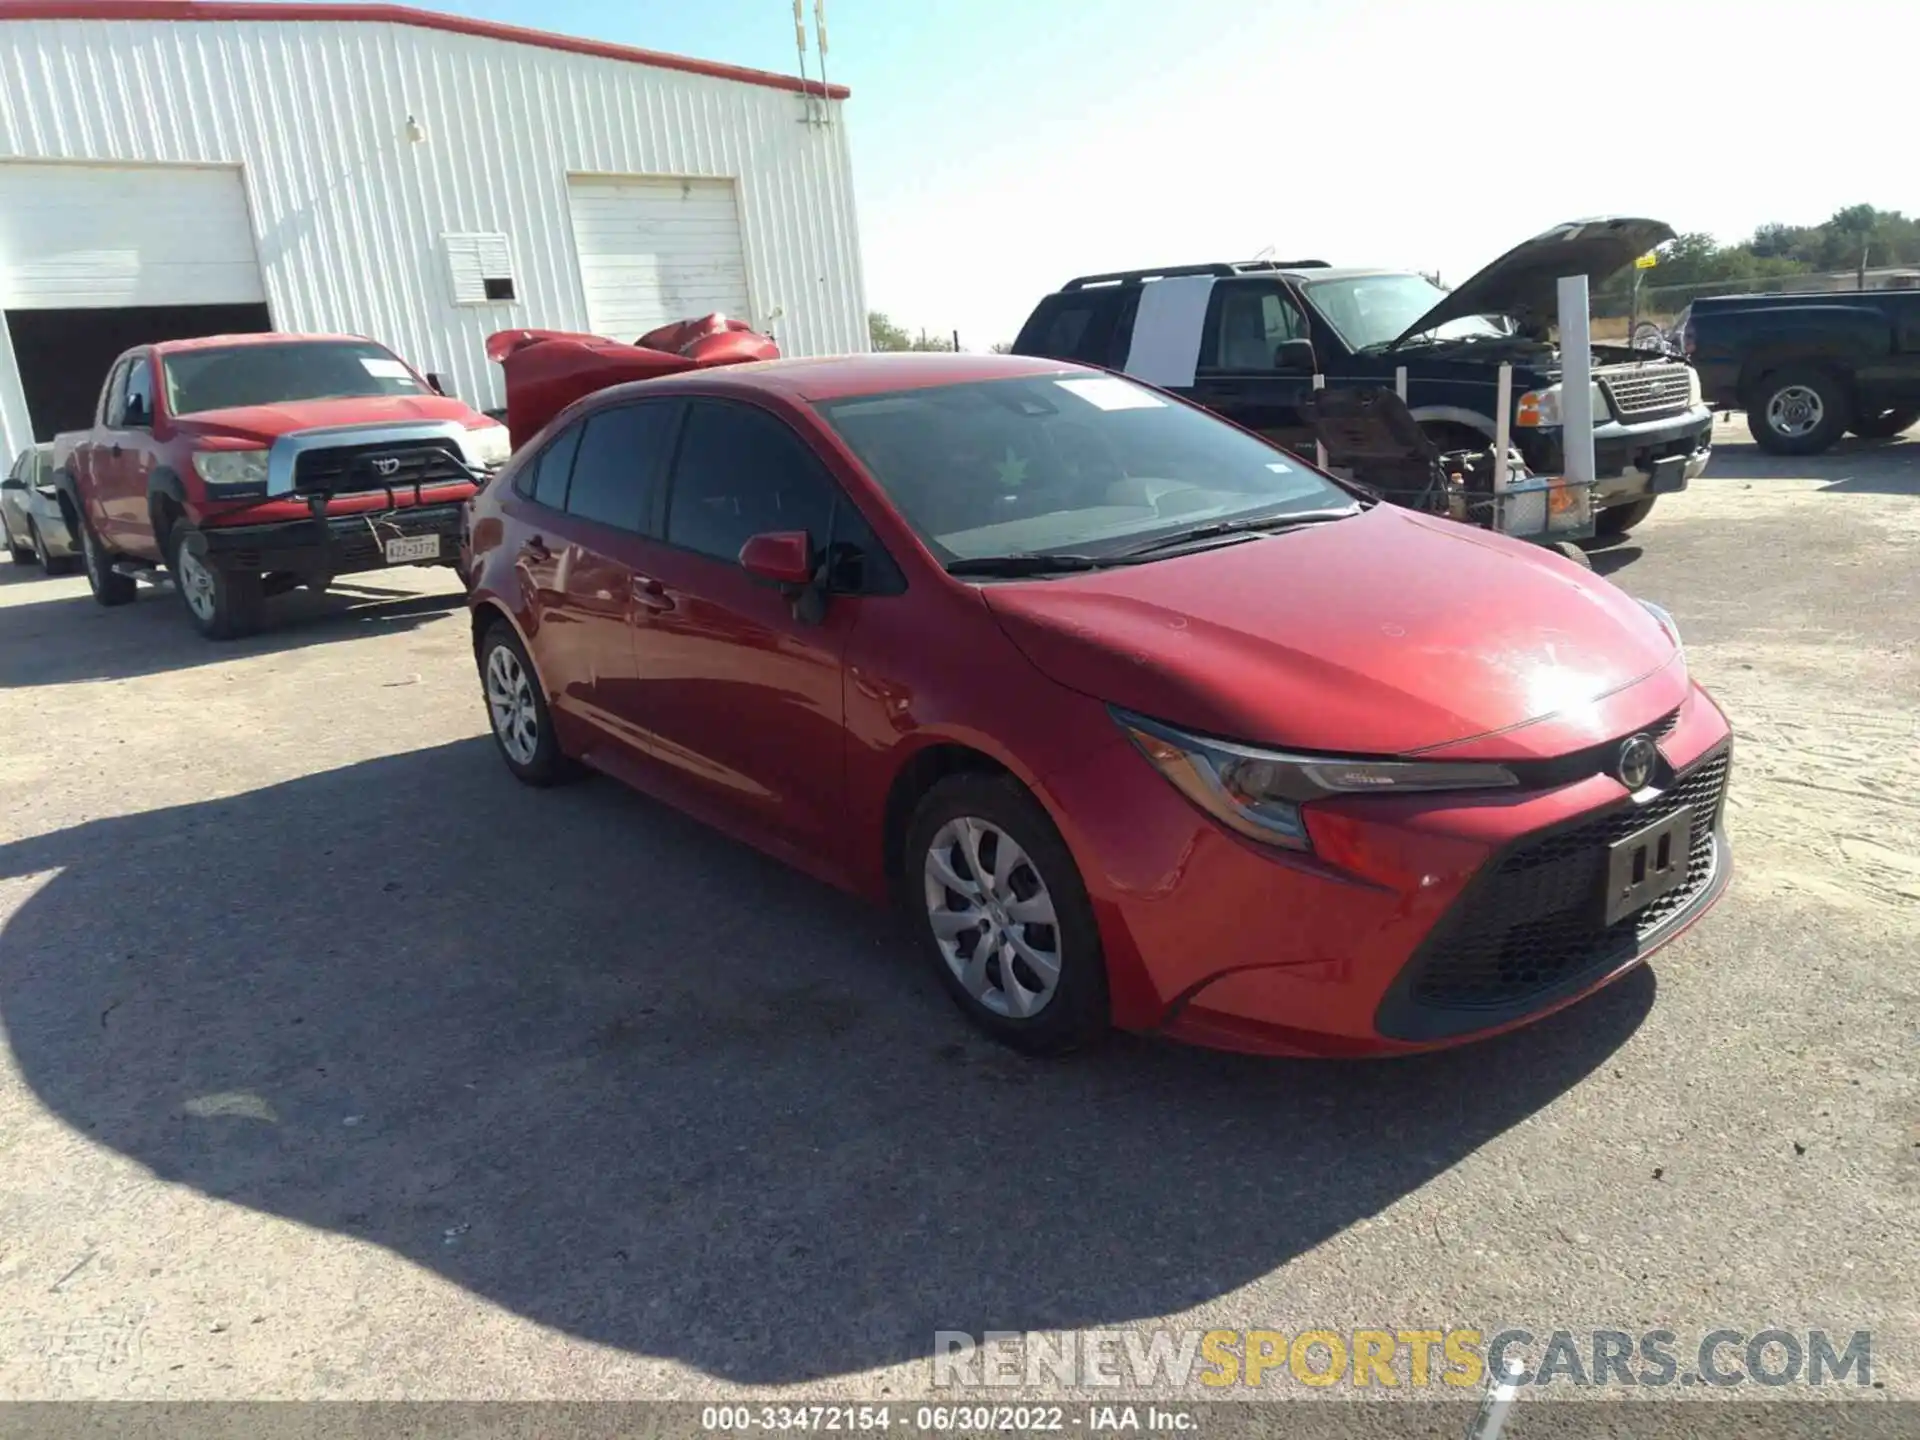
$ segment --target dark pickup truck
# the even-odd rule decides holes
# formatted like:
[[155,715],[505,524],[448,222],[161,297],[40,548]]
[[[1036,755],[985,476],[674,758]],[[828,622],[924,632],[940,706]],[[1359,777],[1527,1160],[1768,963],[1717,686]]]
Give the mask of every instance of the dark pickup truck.
[[[1399,368],[1407,370],[1407,404],[1440,449],[1483,449],[1495,435],[1499,366],[1512,364],[1511,442],[1536,474],[1564,473],[1559,351],[1552,339],[1559,277],[1584,274],[1596,284],[1674,234],[1662,221],[1612,217],[1567,223],[1521,244],[1449,293],[1412,271],[1334,268],[1318,260],[1192,265],[1080,277],[1040,302],[1013,345],[1014,353],[1100,364],[1174,391],[1303,455],[1313,455],[1314,433],[1301,410],[1317,372],[1328,388],[1393,387]],[[1621,535],[1645,518],[1660,494],[1680,490],[1704,470],[1710,455],[1712,419],[1692,370],[1675,357],[1595,344],[1592,353],[1596,525],[1601,534]]]
[[1696,299],[1675,324],[1681,348],[1699,372],[1705,396],[1716,408],[1744,409],[1753,439],[1764,449],[1779,454],[1810,454],[1825,450],[1848,431],[1864,439],[1890,439],[1920,420],[1920,291],[1884,290],[1833,293],[1761,294]]

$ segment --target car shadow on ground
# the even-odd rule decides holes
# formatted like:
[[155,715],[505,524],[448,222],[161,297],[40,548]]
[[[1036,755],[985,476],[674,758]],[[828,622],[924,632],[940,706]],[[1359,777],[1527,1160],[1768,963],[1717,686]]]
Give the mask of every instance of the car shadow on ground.
[[1774,455],[1747,441],[1717,443],[1705,475],[1711,481],[1819,480],[1822,491],[1920,496],[1920,439],[1888,441],[1863,441],[1849,436],[1822,454],[1807,456]]
[[193,630],[172,588],[143,585],[134,603],[110,609],[99,606],[85,589],[75,590],[65,582],[46,598],[0,604],[0,687],[54,685],[88,680],[125,679],[229,661],[240,657],[363,638],[371,632],[410,629],[465,608],[465,593],[452,585],[426,594],[348,578],[321,596],[301,589],[268,601],[266,626],[257,634],[235,641],[209,641]]
[[1642,546],[1622,538],[1602,539],[1587,550],[1587,559],[1595,573],[1604,577],[1613,575],[1640,558],[1644,552]]
[[[204,1194],[381,1245],[540,1325],[750,1383],[800,1382],[926,1356],[936,1329],[1083,1327],[1181,1311],[1244,1285],[1399,1200],[1577,1084],[1629,1038],[1653,1003],[1655,979],[1645,968],[1560,1017],[1468,1050],[1373,1064],[1260,1061],[1126,1038],[1064,1062],[1034,1063],[970,1032],[892,920],[605,780],[543,793],[515,785],[483,738],[367,762],[222,800],[89,824],[0,847],[0,875],[42,877],[0,934],[0,1021],[23,1076],[50,1111],[88,1137]],[[1473,1215],[1438,1216],[1435,1244],[1470,1245]]]

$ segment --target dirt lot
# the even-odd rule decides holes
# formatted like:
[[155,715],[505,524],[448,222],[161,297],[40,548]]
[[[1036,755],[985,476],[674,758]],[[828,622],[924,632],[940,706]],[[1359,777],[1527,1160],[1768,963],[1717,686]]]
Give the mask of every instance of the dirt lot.
[[0,1397],[710,1396],[737,1386],[900,1396],[923,1392],[933,1331],[1119,1326],[1421,1327],[1873,1330],[1874,1375],[1890,1393],[1920,1398],[1920,1100],[1914,1087],[1920,978],[1920,439],[1798,462],[1767,461],[1731,429],[1709,475],[1599,561],[1621,585],[1668,605],[1739,733],[1731,813],[1738,877],[1723,907],[1652,966],[1556,1020],[1469,1052],[1370,1066],[1252,1062],[1132,1040],[1053,1067],[1011,1058],[969,1034],[887,921],[607,782],[541,795],[514,785],[490,749],[456,592],[438,577],[377,577],[356,596],[286,603],[272,633],[232,647],[192,637],[169,594],[100,611],[83,584],[0,566],[0,1025]]

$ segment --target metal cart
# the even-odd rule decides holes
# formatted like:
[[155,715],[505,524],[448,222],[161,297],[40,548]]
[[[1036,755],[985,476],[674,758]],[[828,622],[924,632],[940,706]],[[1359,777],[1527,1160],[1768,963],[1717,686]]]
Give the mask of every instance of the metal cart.
[[1441,451],[1424,431],[1393,389],[1343,388],[1315,390],[1301,408],[1324,452],[1327,468],[1379,494],[1386,501],[1554,548],[1585,566],[1590,564],[1578,542],[1595,535],[1592,483],[1529,473],[1518,452],[1510,450],[1504,474],[1497,474],[1493,448]]

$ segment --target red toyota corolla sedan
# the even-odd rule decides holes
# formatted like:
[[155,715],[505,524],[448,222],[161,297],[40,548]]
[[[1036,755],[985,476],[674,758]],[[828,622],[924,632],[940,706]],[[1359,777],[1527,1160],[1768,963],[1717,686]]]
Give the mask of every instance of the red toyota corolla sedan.
[[1543,1016],[1627,971],[1714,904],[1731,873],[1721,818],[1732,744],[1727,719],[1690,676],[1672,619],[1556,554],[1371,500],[1244,431],[1173,397],[1110,374],[1015,356],[878,356],[744,365],[619,386],[580,399],[546,426],[474,501],[468,568],[477,661],[500,752],[521,780],[547,785],[583,763],[679,806],[829,882],[910,905],[925,952],[961,1009],[996,1037],[1028,1051],[1061,1051],[1117,1026],[1276,1055],[1390,1053],[1464,1041]]

